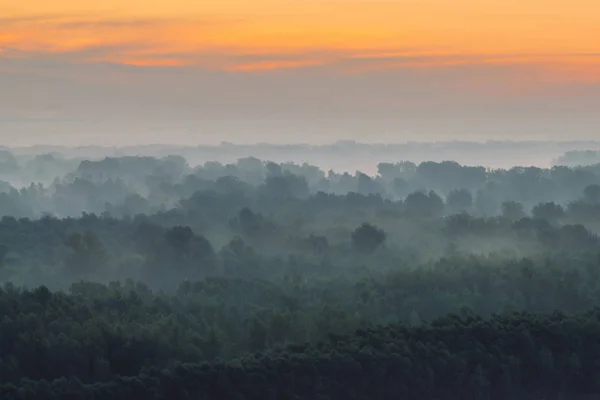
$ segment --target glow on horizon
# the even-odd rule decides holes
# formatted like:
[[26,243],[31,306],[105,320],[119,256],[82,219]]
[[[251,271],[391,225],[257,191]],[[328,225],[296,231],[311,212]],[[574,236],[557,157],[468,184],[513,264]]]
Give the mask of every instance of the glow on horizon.
[[381,69],[408,68],[439,68],[460,65],[497,63],[537,68],[546,80],[600,82],[600,4],[595,0],[534,0],[527,2],[508,0],[232,0],[209,1],[107,0],[101,2],[74,0],[23,0],[19,2],[0,0],[0,58],[58,57],[74,63],[107,62],[147,67],[153,66],[172,67],[192,66],[235,72],[269,72],[277,69],[327,67],[344,72],[366,72]]

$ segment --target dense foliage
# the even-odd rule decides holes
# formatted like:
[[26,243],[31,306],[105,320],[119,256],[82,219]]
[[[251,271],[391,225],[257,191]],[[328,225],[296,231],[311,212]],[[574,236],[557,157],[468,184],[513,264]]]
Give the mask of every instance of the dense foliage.
[[[209,163],[192,169],[183,157],[122,157],[72,164],[47,156],[30,161],[64,173],[48,184],[32,184],[18,190],[8,183],[0,187],[0,399],[132,399],[453,399],[572,398],[600,395],[600,310],[600,184],[599,166],[492,170],[453,163],[380,163],[378,175],[326,173],[311,165],[279,164],[249,158],[230,164]],[[5,154],[1,172],[10,177],[21,169],[18,163]]]
[[[576,316],[567,316],[558,312],[542,317],[525,313],[494,317],[486,320],[466,312],[447,316],[422,327],[395,325],[358,329],[351,335],[329,335],[327,339],[310,344],[298,344],[247,355],[236,360],[195,363],[173,363],[167,370],[154,365],[163,347],[150,340],[139,337],[126,343],[103,331],[97,336],[88,335],[91,349],[86,355],[85,347],[73,358],[59,352],[71,343],[65,337],[51,338],[49,345],[62,363],[54,375],[61,374],[84,377],[67,379],[63,377],[52,381],[29,379],[0,385],[2,399],[86,399],[248,399],[388,399],[407,398],[430,399],[490,399],[549,398],[590,399],[600,391],[600,367],[597,362],[600,355],[600,310]],[[35,359],[36,352],[43,352],[42,346],[30,343],[29,360],[38,377],[51,369],[44,359]],[[95,351],[93,344],[109,348],[110,358],[103,363],[92,358]],[[148,367],[140,369],[135,364],[135,356],[144,354]]]

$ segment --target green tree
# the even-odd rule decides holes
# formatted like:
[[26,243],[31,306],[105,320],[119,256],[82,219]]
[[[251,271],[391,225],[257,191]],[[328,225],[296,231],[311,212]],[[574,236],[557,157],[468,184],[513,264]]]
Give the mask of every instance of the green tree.
[[66,245],[70,248],[71,252],[66,258],[65,265],[70,272],[77,274],[97,273],[106,264],[108,257],[107,252],[103,244],[95,233],[88,231],[83,234],[77,233],[73,233],[67,238]]

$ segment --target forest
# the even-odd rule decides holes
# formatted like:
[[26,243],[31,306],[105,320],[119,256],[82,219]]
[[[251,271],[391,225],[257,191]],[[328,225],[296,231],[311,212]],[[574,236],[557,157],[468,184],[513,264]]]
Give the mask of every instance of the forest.
[[375,174],[322,170],[319,166],[246,157],[230,163],[210,161],[195,165],[181,155],[158,157],[129,155],[76,159],[53,153],[25,157],[0,148],[0,400],[17,399],[359,399],[488,400],[597,399],[600,392],[600,164],[500,169],[453,162],[379,162]]

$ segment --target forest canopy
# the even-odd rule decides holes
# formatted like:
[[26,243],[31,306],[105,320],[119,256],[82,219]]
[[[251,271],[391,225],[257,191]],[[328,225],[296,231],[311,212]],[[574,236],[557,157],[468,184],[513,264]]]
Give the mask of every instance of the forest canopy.
[[311,164],[279,163],[248,157],[229,163],[209,161],[193,167],[184,156],[122,156],[77,160],[50,153],[25,159],[2,149],[0,157],[0,399],[433,399],[586,399],[600,396],[600,237],[600,164],[496,169],[453,162],[380,162],[376,174],[327,171]]

